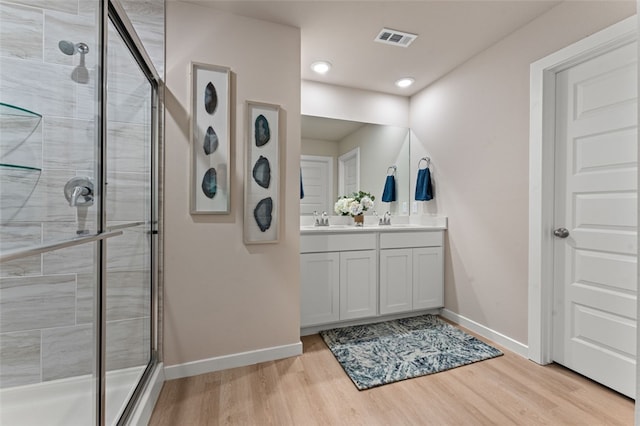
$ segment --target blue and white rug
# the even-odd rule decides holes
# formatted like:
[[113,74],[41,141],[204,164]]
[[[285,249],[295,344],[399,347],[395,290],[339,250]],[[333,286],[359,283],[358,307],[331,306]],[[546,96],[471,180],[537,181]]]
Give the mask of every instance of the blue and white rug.
[[441,320],[434,314],[377,323],[327,330],[319,333],[336,358],[359,390],[363,390],[394,382],[439,372],[500,356],[502,352],[491,346]]

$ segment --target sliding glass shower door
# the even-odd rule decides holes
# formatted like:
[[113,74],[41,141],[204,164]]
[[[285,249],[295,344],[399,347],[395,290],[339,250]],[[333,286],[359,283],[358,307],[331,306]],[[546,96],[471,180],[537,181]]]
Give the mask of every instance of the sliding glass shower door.
[[155,327],[157,208],[158,88],[159,80],[118,0],[90,0],[63,2],[12,2],[0,0],[0,424],[4,426],[40,424],[53,425],[113,425],[127,418],[156,360]]
[[107,420],[114,419],[123,413],[130,398],[151,359],[152,351],[151,339],[152,335],[151,297],[153,220],[152,197],[152,156],[153,142],[152,123],[154,88],[114,23],[110,21],[108,25],[108,59],[106,128],[107,168],[106,224],[110,230],[121,230],[124,235],[107,241],[105,274],[106,294],[106,394],[114,396],[106,401]]

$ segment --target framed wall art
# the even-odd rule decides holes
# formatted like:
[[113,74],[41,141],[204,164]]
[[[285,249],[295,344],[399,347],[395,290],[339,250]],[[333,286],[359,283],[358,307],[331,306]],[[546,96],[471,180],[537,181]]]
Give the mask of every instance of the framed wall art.
[[273,243],[278,242],[279,234],[279,225],[280,147],[279,125],[280,107],[277,105],[247,101],[247,137],[245,161],[245,167],[244,240],[246,244]]
[[191,153],[192,157],[190,210],[191,214],[228,214],[230,210],[230,116],[231,112],[230,99],[230,68],[191,62]]

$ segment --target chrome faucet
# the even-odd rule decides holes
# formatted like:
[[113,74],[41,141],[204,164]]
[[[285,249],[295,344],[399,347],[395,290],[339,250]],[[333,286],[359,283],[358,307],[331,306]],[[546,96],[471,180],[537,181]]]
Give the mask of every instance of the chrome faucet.
[[328,216],[326,211],[323,211],[322,215],[320,217],[317,211],[313,211],[314,221],[314,226],[329,226],[329,221]]
[[321,218],[321,225],[324,226],[329,226],[329,219],[326,211],[323,211]]
[[379,224],[380,225],[391,225],[391,215],[389,211],[388,211],[384,214],[383,218],[380,219]]

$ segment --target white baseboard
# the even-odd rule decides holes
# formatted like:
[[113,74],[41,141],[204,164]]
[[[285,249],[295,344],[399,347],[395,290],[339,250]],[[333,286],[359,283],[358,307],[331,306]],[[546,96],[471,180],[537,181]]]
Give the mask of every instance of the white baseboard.
[[164,368],[162,363],[159,363],[156,367],[144,391],[140,398],[140,400],[131,416],[129,424],[141,426],[148,425],[165,380]]
[[175,365],[165,367],[164,370],[166,380],[188,377],[206,373],[239,367],[291,357],[302,355],[302,342],[298,343],[268,348],[216,357]]
[[463,316],[446,309],[442,309],[441,316],[490,340],[523,357],[528,359],[528,346],[509,337]]

